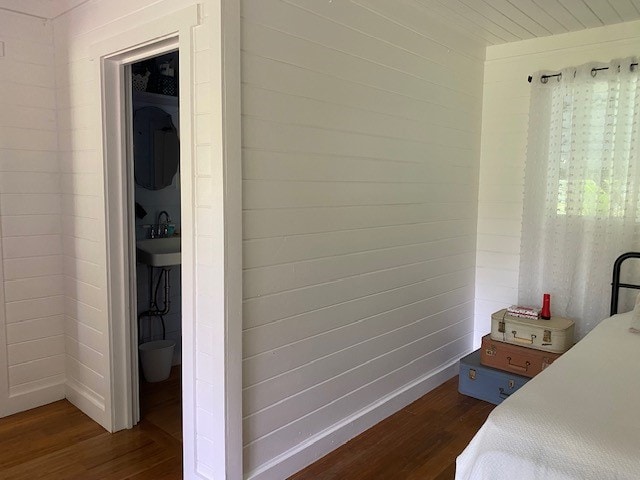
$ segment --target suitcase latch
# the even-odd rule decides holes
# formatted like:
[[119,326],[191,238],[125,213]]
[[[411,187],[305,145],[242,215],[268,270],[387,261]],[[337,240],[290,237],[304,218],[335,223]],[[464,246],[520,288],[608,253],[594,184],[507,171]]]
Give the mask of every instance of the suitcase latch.
[[544,330],[543,337],[543,342],[551,342],[551,331],[549,330]]
[[468,374],[470,379],[473,380],[475,380],[476,376],[476,370],[474,369],[470,369]]
[[505,328],[505,323],[504,321],[500,321],[498,331],[501,333],[505,333],[506,329]]
[[513,389],[515,386],[515,381],[510,379],[508,382],[508,385],[510,389]]
[[485,351],[486,355],[489,356],[495,356],[496,352],[496,350],[495,346],[491,346],[491,348],[487,348]]

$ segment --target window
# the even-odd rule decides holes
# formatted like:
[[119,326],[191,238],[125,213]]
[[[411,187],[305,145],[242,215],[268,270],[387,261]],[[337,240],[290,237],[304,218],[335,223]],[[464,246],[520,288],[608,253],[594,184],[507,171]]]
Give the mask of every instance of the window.
[[605,65],[589,65],[561,71],[561,75],[548,76],[546,82],[534,81],[532,85],[526,167],[520,270],[519,301],[538,304],[544,292],[552,292],[556,313],[576,318],[579,336],[583,335],[600,320],[607,316],[611,270],[614,259],[622,252],[640,249],[640,87],[634,58]]

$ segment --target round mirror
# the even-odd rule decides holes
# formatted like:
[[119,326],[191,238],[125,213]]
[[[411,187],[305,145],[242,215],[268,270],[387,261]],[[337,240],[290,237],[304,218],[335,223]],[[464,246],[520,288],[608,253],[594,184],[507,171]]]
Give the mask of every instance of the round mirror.
[[177,131],[169,114],[160,108],[152,106],[148,106],[135,110],[133,122],[133,133],[135,181],[139,185],[150,190],[157,190],[162,189],[170,185],[177,171],[179,163],[179,141]]

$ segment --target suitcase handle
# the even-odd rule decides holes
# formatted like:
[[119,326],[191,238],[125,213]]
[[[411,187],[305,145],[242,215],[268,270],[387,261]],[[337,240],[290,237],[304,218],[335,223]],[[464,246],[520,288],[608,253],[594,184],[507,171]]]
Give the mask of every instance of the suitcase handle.
[[526,361],[524,366],[515,364],[511,362],[511,357],[507,357],[508,363],[508,364],[511,368],[526,372],[528,371],[528,367],[530,366],[530,362]]
[[510,393],[506,393],[502,387],[500,387],[499,390],[499,396],[504,399],[508,398],[511,394]]
[[512,333],[515,341],[519,343],[529,344],[533,344],[536,337],[536,335],[535,334],[531,334],[530,338],[518,337],[517,335],[517,331],[513,330]]

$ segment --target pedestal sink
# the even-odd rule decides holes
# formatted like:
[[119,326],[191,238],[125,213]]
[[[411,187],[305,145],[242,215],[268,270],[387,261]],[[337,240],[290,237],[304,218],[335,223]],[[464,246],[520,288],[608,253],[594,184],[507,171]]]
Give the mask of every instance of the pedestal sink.
[[179,265],[181,262],[181,237],[177,236],[172,237],[156,238],[143,240],[136,242],[137,252],[137,260],[142,263],[146,264],[153,267],[164,267],[174,265]]

